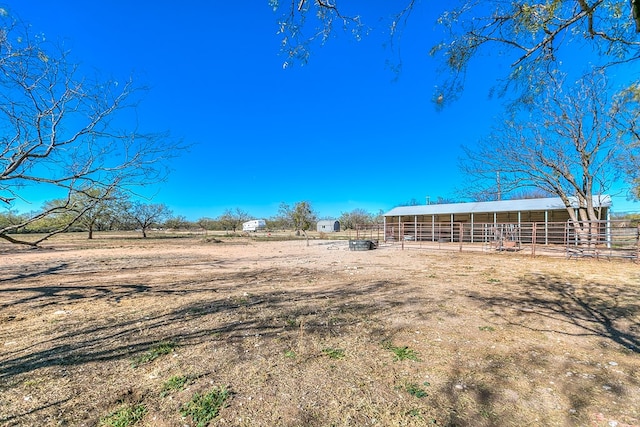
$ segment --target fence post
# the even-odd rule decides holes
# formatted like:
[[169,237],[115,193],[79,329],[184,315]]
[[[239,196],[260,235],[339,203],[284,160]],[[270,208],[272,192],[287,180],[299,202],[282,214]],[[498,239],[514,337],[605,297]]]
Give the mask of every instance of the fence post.
[[640,262],[640,224],[638,224],[637,227],[636,247],[636,263]]
[[537,234],[537,223],[535,222],[533,222],[532,229],[532,256],[535,257],[536,246]]
[[460,244],[459,248],[459,252],[462,252],[463,244],[463,224],[461,221],[459,224],[459,230],[460,228],[459,235]]
[[565,223],[564,228],[565,226],[564,233],[564,242],[566,254],[567,259],[568,258],[570,254],[569,241],[569,221],[568,219]]

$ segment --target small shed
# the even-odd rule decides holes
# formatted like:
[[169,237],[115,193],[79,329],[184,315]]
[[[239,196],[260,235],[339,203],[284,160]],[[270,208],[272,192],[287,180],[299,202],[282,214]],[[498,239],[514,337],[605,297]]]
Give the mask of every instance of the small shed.
[[317,232],[331,233],[340,231],[340,225],[339,221],[335,220],[322,220],[317,222]]

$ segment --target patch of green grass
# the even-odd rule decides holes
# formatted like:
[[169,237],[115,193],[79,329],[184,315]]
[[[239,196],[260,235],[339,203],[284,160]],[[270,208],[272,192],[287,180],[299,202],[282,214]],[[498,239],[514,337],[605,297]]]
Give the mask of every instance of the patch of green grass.
[[35,379],[31,379],[24,381],[23,385],[25,386],[23,387],[33,388],[38,386],[42,384],[45,381],[41,378],[37,378]]
[[143,364],[149,363],[154,360],[163,355],[169,354],[174,351],[178,344],[171,342],[162,342],[148,351],[139,356],[135,357],[132,364],[134,368],[139,366]]
[[341,359],[345,357],[345,351],[344,349],[336,348],[328,348],[323,348],[322,352],[332,359],[337,359],[337,360]]
[[145,406],[141,404],[135,405],[127,405],[122,407],[100,420],[98,426],[103,427],[126,427],[134,425],[144,418],[147,412],[147,410]]
[[179,375],[170,377],[163,385],[161,395],[162,398],[171,392],[182,390],[189,384],[193,382],[196,377],[189,375]]
[[491,332],[495,331],[495,328],[491,326],[480,326],[479,329],[481,331],[486,331]]
[[394,361],[401,361],[406,360],[419,361],[419,360],[415,351],[406,346],[402,347],[398,347],[389,342],[384,342],[382,347],[394,353]]
[[287,350],[284,355],[288,358],[295,359],[297,355],[296,355],[295,351],[291,350]]
[[287,328],[288,327],[297,327],[298,325],[298,323],[296,319],[288,318],[286,321]]
[[423,419],[423,418],[419,409],[412,409],[408,411],[407,410],[406,415]]
[[206,427],[212,420],[218,416],[221,409],[225,407],[225,403],[231,394],[227,388],[226,387],[216,388],[205,394],[200,394],[196,393],[190,401],[183,405],[180,412],[183,417],[190,417],[197,427]]
[[495,419],[496,415],[495,413],[492,409],[488,408],[482,408],[480,411],[481,418],[482,417],[486,419]]
[[[407,383],[405,386],[405,390],[411,395],[418,398],[423,398],[427,396],[428,396],[428,394],[425,389],[420,386],[420,385],[413,383]],[[422,383],[425,387],[431,385],[427,382]]]

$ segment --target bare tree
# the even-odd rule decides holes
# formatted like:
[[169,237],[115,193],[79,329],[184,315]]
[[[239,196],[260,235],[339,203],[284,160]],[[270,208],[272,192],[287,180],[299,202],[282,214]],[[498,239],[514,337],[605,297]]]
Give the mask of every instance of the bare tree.
[[[86,205],[86,210],[78,210],[73,200],[90,190],[107,198],[116,189],[131,189],[137,185],[157,182],[165,178],[167,171],[165,160],[175,155],[180,146],[165,134],[141,132],[136,125],[135,108],[144,89],[136,87],[131,80],[119,81],[97,81],[83,74],[79,67],[71,61],[63,47],[47,42],[43,36],[30,33],[28,25],[10,17],[4,9],[0,9],[0,139],[0,203],[10,208],[16,199],[29,202],[27,194],[50,194],[66,202],[50,206],[25,218],[22,223],[0,227],[0,238],[16,243],[36,246],[51,235],[65,231],[92,208],[91,204]],[[34,241],[20,239],[10,234],[32,222],[69,211],[68,222]],[[93,200],[97,204],[101,201],[99,196]]]
[[342,212],[339,221],[342,229],[354,229],[358,226],[369,225],[374,223],[374,216],[370,213],[363,209],[358,208],[348,212]]
[[554,197],[554,194],[549,193],[541,190],[537,188],[526,188],[528,189],[516,190],[509,193],[510,199],[538,199],[543,198]]
[[139,202],[135,202],[130,205],[128,213],[129,218],[142,230],[143,238],[147,238],[147,231],[155,225],[159,225],[172,215],[171,211],[165,204],[147,204]]
[[241,228],[243,223],[253,218],[251,215],[239,208],[234,209],[236,210],[226,209],[218,219],[218,221],[222,226],[226,230],[231,230],[235,233],[237,230]]
[[405,202],[399,204],[398,206],[417,206],[421,204],[421,202],[416,198],[411,198],[411,199]]
[[178,215],[176,216],[171,216],[165,220],[164,225],[167,229],[188,229],[192,227],[192,223],[183,215]]
[[217,229],[218,225],[218,221],[215,219],[206,217],[202,217],[197,220],[196,223],[199,227],[205,230],[213,230]]
[[621,161],[621,168],[625,168],[626,176],[632,187],[629,197],[640,201],[640,83],[636,83],[617,95],[617,100],[621,107],[615,117],[620,137],[622,141],[620,147],[624,150],[620,157]]
[[[473,148],[465,148],[466,156],[462,162],[462,170],[477,187],[469,189],[473,193],[493,193],[495,200],[501,192],[505,194],[515,190],[533,188],[560,197],[564,203],[572,222],[578,224],[602,219],[593,197],[608,191],[621,174],[620,163],[621,156],[629,149],[616,121],[622,107],[618,99],[607,95],[607,84],[602,73],[595,73],[588,78],[582,79],[574,86],[567,85],[552,76],[546,94],[538,99],[530,110],[524,110],[509,118],[488,137]],[[501,184],[495,183],[498,175]]]

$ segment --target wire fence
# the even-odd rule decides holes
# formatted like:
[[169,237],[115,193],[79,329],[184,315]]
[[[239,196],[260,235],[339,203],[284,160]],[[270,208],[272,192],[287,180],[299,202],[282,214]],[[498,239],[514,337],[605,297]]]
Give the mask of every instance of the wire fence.
[[436,223],[405,222],[363,227],[357,229],[359,238],[372,238],[376,235],[380,245],[397,246],[408,249],[415,248],[456,251],[482,251],[486,252],[505,251],[515,251],[533,255],[554,255],[570,257],[611,258],[622,258],[640,262],[640,224],[633,224],[628,221],[617,221],[609,221],[492,223],[475,223],[458,222]]

